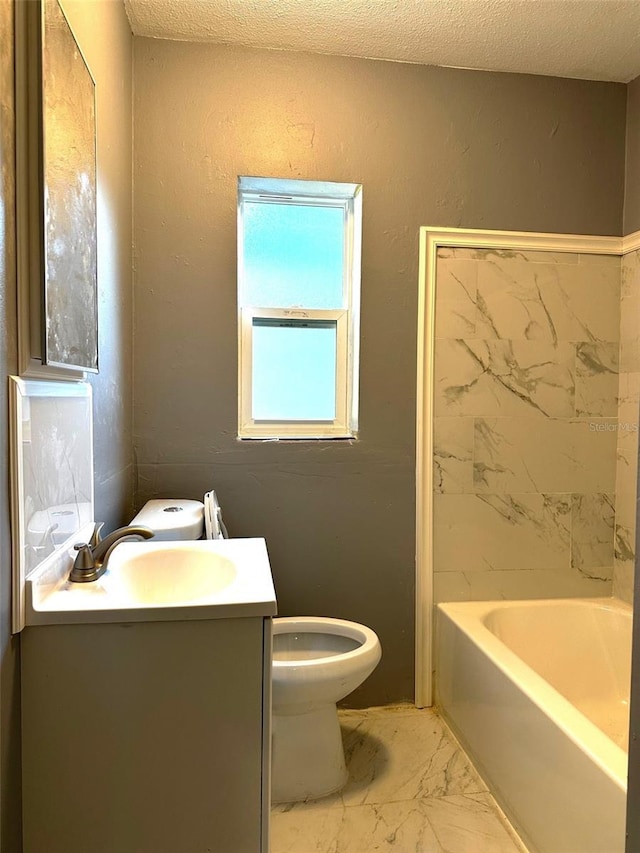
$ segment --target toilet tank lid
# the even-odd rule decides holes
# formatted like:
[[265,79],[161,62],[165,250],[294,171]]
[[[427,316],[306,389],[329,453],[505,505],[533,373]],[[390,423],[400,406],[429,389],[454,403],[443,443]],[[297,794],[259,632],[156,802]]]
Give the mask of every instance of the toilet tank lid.
[[164,499],[154,499],[146,503],[131,522],[134,525],[144,525],[157,532],[168,531],[188,525],[202,523],[204,515],[204,506],[202,502],[196,500]]

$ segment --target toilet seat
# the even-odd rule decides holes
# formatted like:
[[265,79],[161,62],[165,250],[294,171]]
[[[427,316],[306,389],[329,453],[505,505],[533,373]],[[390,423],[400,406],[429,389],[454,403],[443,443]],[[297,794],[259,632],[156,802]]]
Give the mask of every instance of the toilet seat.
[[[379,649],[379,641],[375,633],[366,626],[346,620],[326,617],[278,617],[273,619],[274,653],[273,662],[278,668],[297,667],[311,668],[325,665],[328,659],[335,663],[346,662],[355,657],[376,657]],[[277,657],[284,644],[278,644],[276,637],[296,635],[300,637],[299,643],[292,642],[289,651],[290,657]],[[313,635],[327,638],[323,648],[323,641],[313,642]],[[340,640],[345,641],[343,650],[339,650]],[[332,643],[339,648],[331,649],[332,640],[337,642]],[[300,656],[295,655],[296,648],[300,650]],[[312,653],[317,650],[317,654]]]

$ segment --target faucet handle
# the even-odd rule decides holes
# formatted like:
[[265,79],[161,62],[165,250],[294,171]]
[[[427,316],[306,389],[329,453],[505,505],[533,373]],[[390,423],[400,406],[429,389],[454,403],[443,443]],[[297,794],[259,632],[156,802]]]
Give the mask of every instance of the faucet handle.
[[72,569],[69,575],[69,581],[74,582],[89,582],[95,580],[99,576],[94,557],[91,548],[87,543],[80,542],[73,545],[74,549],[78,552]]
[[74,562],[74,570],[86,571],[94,568],[94,561],[90,545],[86,543],[79,542],[73,545],[75,551],[78,552]]
[[101,535],[101,531],[104,526],[104,522],[96,522],[94,528],[91,538],[88,544],[92,547],[94,547],[100,543],[102,538]]

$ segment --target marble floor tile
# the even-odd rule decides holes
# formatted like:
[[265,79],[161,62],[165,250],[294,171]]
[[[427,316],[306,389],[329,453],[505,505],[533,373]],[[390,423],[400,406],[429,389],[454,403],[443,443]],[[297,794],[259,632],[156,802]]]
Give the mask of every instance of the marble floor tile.
[[511,831],[491,796],[443,721],[432,709],[417,709],[409,704],[364,710],[340,712],[349,780],[342,792],[319,800],[274,806],[272,813],[271,853],[372,853],[377,850],[398,853],[517,853],[525,849]]
[[336,794],[305,804],[305,808],[336,808],[456,794],[486,792],[485,786],[439,716],[429,709],[418,709],[412,706],[392,706],[390,713],[379,709],[363,714],[359,712],[342,712],[340,716],[349,779],[346,786]]
[[451,738],[440,718],[431,712],[417,709],[413,714],[365,717],[360,720],[342,719],[346,757],[350,776],[348,784],[336,798],[337,802],[345,805],[370,804],[481,791],[487,790],[463,752]]
[[339,810],[294,810],[273,815],[271,853],[368,853],[388,851],[395,853],[517,853],[525,849],[510,834],[498,815],[494,805],[470,796],[457,796],[347,807]]
[[444,853],[445,848],[441,846],[425,813],[423,800],[409,802],[359,806],[330,810],[295,810],[275,814],[272,820],[271,853],[371,853],[375,851],[401,851],[405,853]]
[[514,853],[525,849],[509,832],[500,818],[494,800],[488,795],[471,796],[457,795],[455,796],[432,799],[422,801],[425,812],[442,850],[448,853],[508,853]]

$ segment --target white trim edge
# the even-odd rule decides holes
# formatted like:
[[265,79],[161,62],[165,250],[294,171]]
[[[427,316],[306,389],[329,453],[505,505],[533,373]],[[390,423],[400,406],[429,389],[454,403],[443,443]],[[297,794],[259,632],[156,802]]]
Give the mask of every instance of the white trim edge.
[[626,254],[640,249],[640,231],[636,231],[622,238],[622,254]]

